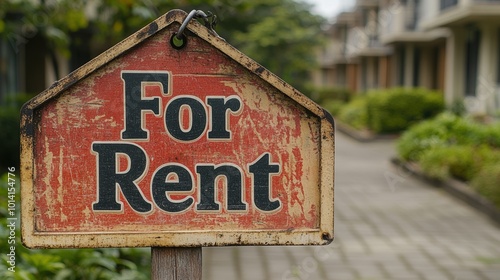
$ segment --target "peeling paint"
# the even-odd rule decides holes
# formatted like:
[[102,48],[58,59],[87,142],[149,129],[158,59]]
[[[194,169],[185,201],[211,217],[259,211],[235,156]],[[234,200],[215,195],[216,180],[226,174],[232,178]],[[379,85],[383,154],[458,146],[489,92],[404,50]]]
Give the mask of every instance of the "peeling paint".
[[[22,169],[31,171],[23,173],[23,206],[36,209],[33,213],[23,212],[23,240],[31,247],[96,247],[183,246],[325,244],[333,239],[333,138],[334,130],[332,122],[322,109],[265,69],[242,54],[224,41],[209,34],[204,27],[194,21],[188,25],[189,44],[181,51],[170,48],[165,42],[176,30],[186,15],[180,11],[174,11],[159,19],[54,85],[30,102],[23,113],[23,123],[27,128],[33,122],[37,125],[32,139],[24,134],[21,141],[25,150]],[[240,167],[242,174],[242,199],[249,207],[240,213],[226,210],[227,188],[225,180],[216,180],[216,195],[222,207],[219,212],[197,213],[194,206],[181,213],[167,213],[154,205],[153,211],[143,214],[135,212],[126,200],[120,188],[116,189],[118,202],[123,203],[122,211],[111,213],[94,211],[92,205],[97,201],[97,155],[91,149],[93,141],[134,143],[146,152],[148,163],[143,175],[135,182],[146,200],[153,201],[151,192],[153,175],[163,164],[174,163],[182,165],[192,174],[194,188],[191,193],[171,194],[172,198],[180,200],[190,195],[198,203],[199,174],[195,171],[198,164],[228,164]],[[165,108],[172,99],[180,95],[194,97],[203,102],[210,96],[238,96],[243,106],[240,113],[228,115],[231,138],[227,140],[213,141],[208,138],[209,123],[199,139],[186,144],[176,140],[165,130]],[[156,87],[146,87],[145,98],[159,98],[159,114],[153,114],[147,110],[143,110],[142,122],[149,135],[147,140],[136,141],[120,139],[124,126],[124,85],[120,75],[123,70],[146,71],[168,71],[171,75],[168,93],[164,94]],[[280,200],[283,205],[278,211],[268,213],[261,211],[253,204],[252,174],[247,168],[263,153],[269,153],[272,162],[280,165],[280,172],[270,175],[270,198]],[[129,162],[118,160],[125,172]],[[205,112],[210,113],[210,107],[204,103]],[[26,168],[28,162],[34,165],[32,169]],[[34,107],[39,112],[33,116]]]

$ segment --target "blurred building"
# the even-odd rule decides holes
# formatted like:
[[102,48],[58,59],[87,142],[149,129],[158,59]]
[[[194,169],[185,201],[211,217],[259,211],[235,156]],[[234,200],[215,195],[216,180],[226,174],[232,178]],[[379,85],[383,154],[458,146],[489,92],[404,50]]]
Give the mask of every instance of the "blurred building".
[[[70,39],[69,51],[71,56],[65,55],[55,49],[53,42],[49,42],[42,33],[48,30],[41,31],[34,26],[43,27],[50,14],[41,10],[29,20],[23,12],[14,10],[5,12],[3,20],[15,23],[16,29],[0,34],[0,104],[9,98],[19,94],[37,94],[51,86],[54,82],[68,74],[90,60],[102,51],[104,47],[90,41],[93,31],[90,27],[66,34]],[[85,2],[84,14],[90,20],[96,17],[98,0],[90,0]],[[42,0],[29,0],[25,1],[40,4]]]
[[473,113],[490,113],[500,111],[500,0],[358,0],[352,11],[339,14],[327,33],[331,39],[320,58],[321,70],[316,75],[314,80],[317,86],[332,87],[346,87],[357,92],[365,92],[371,89],[400,86],[407,87],[423,87],[440,90],[444,93],[446,103],[450,106],[456,102],[464,102],[466,108]]
[[350,58],[347,54],[347,40],[349,31],[354,27],[355,21],[354,13],[350,12],[345,12],[338,15],[335,24],[330,26],[329,30],[327,30],[327,35],[328,42],[323,50],[319,54],[319,60],[321,67],[320,73],[315,73],[318,75],[313,75],[314,83],[317,85],[335,85],[338,87],[350,88],[357,91],[357,72],[358,64],[356,59]]

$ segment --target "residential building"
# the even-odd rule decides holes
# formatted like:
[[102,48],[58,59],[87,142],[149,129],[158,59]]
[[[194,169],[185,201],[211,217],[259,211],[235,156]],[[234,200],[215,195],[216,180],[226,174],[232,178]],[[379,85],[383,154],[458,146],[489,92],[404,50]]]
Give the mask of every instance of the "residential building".
[[325,32],[328,36],[328,41],[324,48],[319,55],[319,60],[322,71],[318,72],[313,75],[316,84],[320,84],[326,87],[334,87],[349,88],[355,92],[357,89],[357,69],[358,65],[357,60],[348,57],[348,48],[347,39],[349,31],[355,24],[355,14],[351,12],[345,12],[338,15],[335,23]]
[[448,30],[441,28],[425,30],[420,27],[423,16],[419,6],[423,4],[422,0],[410,0],[402,1],[386,0],[380,2],[380,13],[379,20],[381,28],[380,32],[381,42],[385,45],[392,46],[393,51],[391,55],[392,69],[389,80],[389,86],[416,87],[422,87],[444,91],[444,84],[446,39],[448,35]]
[[[467,110],[472,113],[496,113],[500,108],[500,0],[358,0],[352,13],[356,14],[356,22],[349,30],[343,41],[347,46],[347,60],[357,65],[357,91],[364,92],[371,89],[399,86],[408,87],[424,87],[443,91],[447,105],[451,106],[456,102],[463,102]],[[329,67],[342,71],[333,58]],[[342,26],[341,21],[333,23],[332,30],[337,29],[336,25]],[[348,75],[346,70],[345,74],[335,73],[336,76]],[[347,86],[342,83],[336,83],[340,86]],[[344,17],[341,13],[338,18]]]
[[335,79],[335,70],[333,61],[338,55],[337,53],[340,47],[340,41],[336,40],[337,39],[333,31],[334,26],[332,25],[325,32],[326,37],[327,41],[321,49],[317,50],[317,54],[316,54],[320,69],[320,71],[315,71],[312,76],[312,83],[315,85],[320,85],[323,87],[331,87],[335,85],[343,84],[342,82]]
[[[73,55],[69,58],[61,53],[41,34],[46,31],[37,29],[34,25],[43,26],[50,15],[41,11],[35,16],[28,20],[25,14],[14,10],[6,12],[4,20],[15,24],[16,30],[0,33],[0,104],[20,93],[35,94],[42,92],[56,81],[90,60],[96,54],[91,54],[89,29],[67,34],[71,39],[70,50]],[[87,2],[85,13],[88,18],[94,17],[96,9],[94,0]],[[38,0],[33,0],[32,3],[38,3]]]
[[426,18],[422,21],[422,28],[426,30],[433,30],[437,28],[447,28],[450,32],[446,44],[446,53],[447,57],[446,64],[445,91],[446,100],[448,104],[463,99],[468,110],[474,113],[496,113],[500,108],[500,93],[499,89],[500,81],[500,44],[500,0],[443,0],[437,1],[427,0],[422,7],[425,11],[434,16]]
[[[69,49],[71,56],[62,54],[56,47],[57,43],[47,41],[46,37],[41,33],[49,31],[42,29],[51,15],[43,9],[38,10],[36,15],[29,18],[22,12],[13,9],[8,11],[3,15],[6,22],[15,23],[17,29],[0,32],[0,104],[20,93],[37,94],[48,88],[56,81],[87,62],[105,49],[102,45],[107,46],[109,42],[91,43],[92,27],[90,27],[66,34],[70,39]],[[99,0],[87,0],[83,12],[86,18],[90,21],[97,17]],[[45,3],[40,0],[28,0],[32,5]],[[53,30],[52,36],[57,37],[59,31]],[[36,26],[43,27],[38,30]]]
[[379,13],[380,9],[379,0],[358,0],[354,8],[355,20],[354,27],[349,30],[347,38],[347,58],[358,62],[357,81],[357,90],[363,92],[372,89],[388,87],[390,68],[390,54],[393,52],[391,47],[383,44],[380,40],[380,28]]

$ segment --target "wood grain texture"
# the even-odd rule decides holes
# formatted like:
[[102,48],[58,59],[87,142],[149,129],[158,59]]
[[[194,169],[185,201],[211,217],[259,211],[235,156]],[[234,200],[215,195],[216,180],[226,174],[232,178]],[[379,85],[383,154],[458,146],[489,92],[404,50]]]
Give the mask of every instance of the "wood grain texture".
[[202,247],[184,248],[168,248],[154,247],[151,249],[152,257],[152,264],[151,279],[156,280],[178,280],[183,279],[198,280],[202,279]]

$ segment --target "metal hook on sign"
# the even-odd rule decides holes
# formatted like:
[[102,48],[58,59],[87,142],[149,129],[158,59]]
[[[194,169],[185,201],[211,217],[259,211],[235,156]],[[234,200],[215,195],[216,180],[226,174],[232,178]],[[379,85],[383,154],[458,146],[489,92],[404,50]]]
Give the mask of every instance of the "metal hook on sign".
[[[170,43],[172,47],[179,50],[185,47],[187,42],[187,38],[184,32],[186,28],[189,23],[193,18],[195,19],[202,18],[204,22],[205,27],[214,35],[220,38],[220,36],[215,32],[214,28],[217,22],[217,17],[213,14],[211,12],[207,12],[207,14],[200,10],[192,10],[187,16],[181,25],[179,29],[171,38]],[[211,20],[208,19],[211,18]]]
[[[184,31],[188,24],[193,18],[195,19],[202,18],[204,22],[205,27],[209,29],[214,35],[218,36],[214,29],[216,25],[217,21],[217,17],[210,12],[207,12],[207,14],[200,10],[192,10],[187,16],[185,20],[183,22],[181,26],[175,36],[177,39],[182,40],[183,35]],[[209,17],[211,17],[211,21],[209,21]]]

